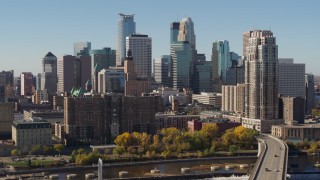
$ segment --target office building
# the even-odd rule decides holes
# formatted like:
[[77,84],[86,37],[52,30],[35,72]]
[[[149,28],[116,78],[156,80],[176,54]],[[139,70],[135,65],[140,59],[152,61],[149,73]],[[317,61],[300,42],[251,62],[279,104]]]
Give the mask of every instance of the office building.
[[177,40],[180,42],[187,42],[190,44],[191,48],[192,62],[196,62],[198,59],[196,48],[196,36],[194,30],[194,25],[192,19],[189,17],[184,17],[180,22],[179,27],[179,31]]
[[58,93],[70,92],[74,86],[75,87],[85,89],[86,82],[90,79],[91,79],[91,57],[87,55],[83,55],[77,56],[79,57],[69,55],[65,55],[60,59],[58,61]]
[[245,82],[246,86],[245,93],[245,116],[247,119],[242,123],[246,127],[255,128],[263,132],[270,132],[271,126],[278,118],[278,47],[276,43],[276,39],[271,31],[265,30],[254,30],[250,35],[249,44],[247,48],[247,58],[245,62]]
[[164,55],[159,58],[156,58],[154,62],[154,78],[157,83],[161,85],[166,87],[170,86],[170,76],[171,60],[171,56],[169,55]]
[[142,93],[149,93],[151,90],[151,84],[149,79],[147,78],[138,78],[138,76],[136,72],[135,71],[135,62],[136,62],[133,57],[132,51],[129,48],[127,56],[124,62],[124,66],[125,84],[125,96],[141,96]]
[[226,78],[225,85],[235,85],[244,83],[245,77],[245,67],[241,66],[243,67],[234,66],[233,67],[227,68],[226,73]]
[[204,54],[197,54],[197,62],[206,62],[206,55]]
[[36,90],[33,96],[32,97],[32,101],[34,104],[38,104],[47,103],[49,102],[49,94],[47,89],[43,89],[45,90]]
[[192,94],[192,101],[196,101],[201,104],[213,106],[219,108],[221,108],[222,104],[222,95],[219,93],[211,93],[201,92],[201,94]]
[[10,71],[1,71],[0,74],[0,102],[7,102],[8,100],[8,98],[10,98],[14,97],[14,71],[12,70]]
[[171,22],[170,29],[170,44],[178,41],[179,30],[180,26],[180,22],[173,22],[172,24]]
[[226,82],[226,72],[227,68],[231,67],[232,64],[231,63],[230,57],[229,42],[225,40],[223,41],[216,41],[213,43],[212,54],[212,58],[213,66],[217,66],[215,67],[213,67],[213,74],[218,75],[218,77],[214,77],[214,79],[218,79],[222,80],[223,83]]
[[178,41],[180,42],[175,42],[171,44],[171,50],[172,70],[172,87],[178,89],[180,88],[191,87],[191,70],[192,66],[191,65],[193,56],[192,55],[192,49],[191,44],[186,41]]
[[231,67],[235,67],[239,65],[239,60],[241,60],[241,55],[240,57],[237,53],[233,52],[230,52],[230,55]]
[[271,135],[272,135],[281,139],[285,140],[289,140],[291,139],[296,141],[298,140],[302,140],[302,141],[307,139],[310,140],[318,140],[318,139],[320,135],[320,125],[318,124],[302,124],[304,125],[298,124],[293,124],[287,125],[289,124],[284,124],[282,125],[276,125],[272,126],[272,130]]
[[98,75],[98,87],[97,92],[101,93],[102,94],[108,92],[120,93],[124,93],[125,85],[125,77],[123,69],[104,69],[100,71]]
[[305,102],[304,97],[290,97],[286,96],[288,97],[282,97],[283,103],[283,115],[284,123],[287,124],[292,124],[295,122],[299,123],[300,124],[304,124],[305,113],[305,109],[304,106]]
[[57,90],[57,84],[58,80],[57,73],[57,57],[50,52],[48,52],[42,61],[42,70],[40,86],[41,88],[38,90],[48,90],[48,93],[52,95],[56,94]]
[[127,50],[131,49],[132,55],[134,59],[135,69],[136,74],[137,72],[137,78],[142,78],[151,79],[151,73],[152,67],[151,69],[152,61],[152,40],[148,35],[136,34],[132,34],[126,38],[126,48]]
[[156,129],[159,133],[163,128],[169,128],[173,127],[182,130],[188,130],[188,122],[191,121],[195,120],[198,121],[200,120],[200,116],[198,115],[184,115],[166,114],[159,113],[155,115],[155,119]]
[[116,48],[116,65],[118,66],[122,66],[123,64],[124,58],[125,60],[127,50],[126,47],[126,37],[130,36],[131,34],[135,34],[136,32],[136,24],[134,21],[134,15],[126,15],[121,13],[119,14],[120,18],[118,22],[118,28]]
[[35,88],[33,81],[33,74],[30,72],[23,72],[23,74],[22,72],[20,76],[21,90],[21,96],[32,96],[34,94]]
[[13,121],[12,126],[12,138],[14,141],[17,148],[21,149],[24,153],[29,151],[35,145],[41,145],[48,146],[52,145],[52,128],[50,123],[45,121],[42,121],[34,120],[32,121]]
[[96,91],[98,90],[98,78],[97,76],[100,70],[104,69],[108,69],[109,67],[117,65],[116,64],[116,51],[111,49],[112,48],[102,48],[104,49],[100,49],[92,50],[90,51],[91,59],[91,74],[93,85],[93,90]]
[[74,45],[74,56],[85,55],[90,55],[91,46],[91,42],[75,42]]
[[212,62],[208,61],[198,61],[198,62],[194,64],[193,79],[192,78],[193,82],[192,85],[193,93],[199,94],[201,92],[212,92]]
[[306,111],[305,109],[306,114],[311,114],[311,112],[314,107],[314,100],[315,96],[314,87],[314,75],[312,74],[306,74],[305,77],[305,99],[306,103],[305,105]]
[[11,133],[11,126],[14,119],[14,103],[0,103],[0,139],[6,139],[10,137]]
[[279,94],[282,96],[301,97],[305,97],[305,64],[299,64],[293,63],[293,59],[287,58],[279,58]]

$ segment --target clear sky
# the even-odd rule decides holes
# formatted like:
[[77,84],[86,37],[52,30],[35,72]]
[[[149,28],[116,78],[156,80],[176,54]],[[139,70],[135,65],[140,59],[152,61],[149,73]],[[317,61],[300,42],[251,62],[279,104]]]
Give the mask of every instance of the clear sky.
[[242,32],[254,29],[271,29],[276,37],[279,48],[279,57],[293,57],[296,63],[306,63],[306,72],[311,72],[316,75],[320,74],[320,59],[319,55],[320,29],[320,0],[270,0],[266,1],[254,0],[146,0],[35,0],[6,0],[1,2],[0,9],[0,70],[15,70],[15,77],[22,72],[40,73],[42,59],[49,50],[58,57],[68,54],[73,54],[73,43],[79,41],[91,41],[93,49],[99,49],[103,47],[110,47],[114,49],[116,44],[117,22],[119,18],[118,13],[135,14],[136,29],[137,33],[146,34],[152,37],[152,57],[155,58],[170,53],[169,38],[170,22],[179,21],[187,15],[193,19],[196,36],[196,46],[199,53],[205,53],[210,61],[212,44],[216,40],[229,40],[230,50],[242,55]]

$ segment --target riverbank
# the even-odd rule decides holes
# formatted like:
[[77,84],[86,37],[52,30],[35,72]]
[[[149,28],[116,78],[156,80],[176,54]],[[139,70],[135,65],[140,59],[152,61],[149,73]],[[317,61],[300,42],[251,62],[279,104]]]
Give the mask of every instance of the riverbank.
[[[105,168],[130,166],[139,165],[147,165],[160,164],[158,163],[165,164],[181,162],[204,161],[221,160],[225,160],[246,159],[257,159],[257,156],[235,156],[233,157],[219,157],[199,158],[183,159],[165,160],[155,161],[157,160],[151,161],[133,162],[121,163],[103,164],[104,169]],[[91,171],[97,170],[97,164],[94,164],[90,166],[69,166],[61,167],[49,168],[29,169],[24,169],[11,171],[7,171],[7,174],[11,175],[22,174],[29,174],[45,172],[51,173],[64,172],[74,171],[93,170]]]

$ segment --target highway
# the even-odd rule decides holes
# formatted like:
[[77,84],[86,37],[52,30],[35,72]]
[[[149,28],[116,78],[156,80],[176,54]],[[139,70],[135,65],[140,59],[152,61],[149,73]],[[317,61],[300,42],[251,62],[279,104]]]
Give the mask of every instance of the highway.
[[259,136],[259,138],[262,142],[264,144],[264,148],[262,148],[266,151],[262,153],[260,153],[261,158],[259,162],[259,158],[255,166],[254,171],[251,176],[250,179],[254,179],[261,180],[259,179],[272,180],[279,180],[286,179],[287,167],[287,155],[288,149],[284,142],[270,135],[263,134]]

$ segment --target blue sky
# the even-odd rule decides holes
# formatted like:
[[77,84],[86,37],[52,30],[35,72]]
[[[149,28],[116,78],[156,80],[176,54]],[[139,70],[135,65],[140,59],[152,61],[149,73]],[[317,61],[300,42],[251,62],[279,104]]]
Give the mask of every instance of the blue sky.
[[211,54],[212,43],[216,40],[228,40],[230,44],[230,50],[242,55],[242,32],[253,29],[271,29],[276,37],[279,48],[279,57],[293,57],[296,63],[306,63],[306,72],[311,72],[316,75],[320,74],[319,66],[320,16],[320,1],[314,0],[303,1],[299,0],[271,0],[267,1],[249,0],[200,0],[196,1],[188,0],[161,0],[156,1],[148,0],[58,0],[51,1],[47,0],[30,0],[26,1],[9,0],[0,2],[0,70],[6,70],[15,69],[15,77],[22,72],[31,72],[36,73],[41,72],[41,62],[44,55],[50,51],[58,57],[68,54],[73,54],[73,43],[77,41],[91,41],[93,50],[108,46],[115,49],[118,17],[118,13],[135,14],[135,18],[137,33],[146,34],[153,38],[153,58],[170,53],[169,38],[170,40],[169,28],[171,22],[180,20],[185,16],[191,17],[194,23],[196,38],[196,46],[199,53],[205,53],[209,61]]

